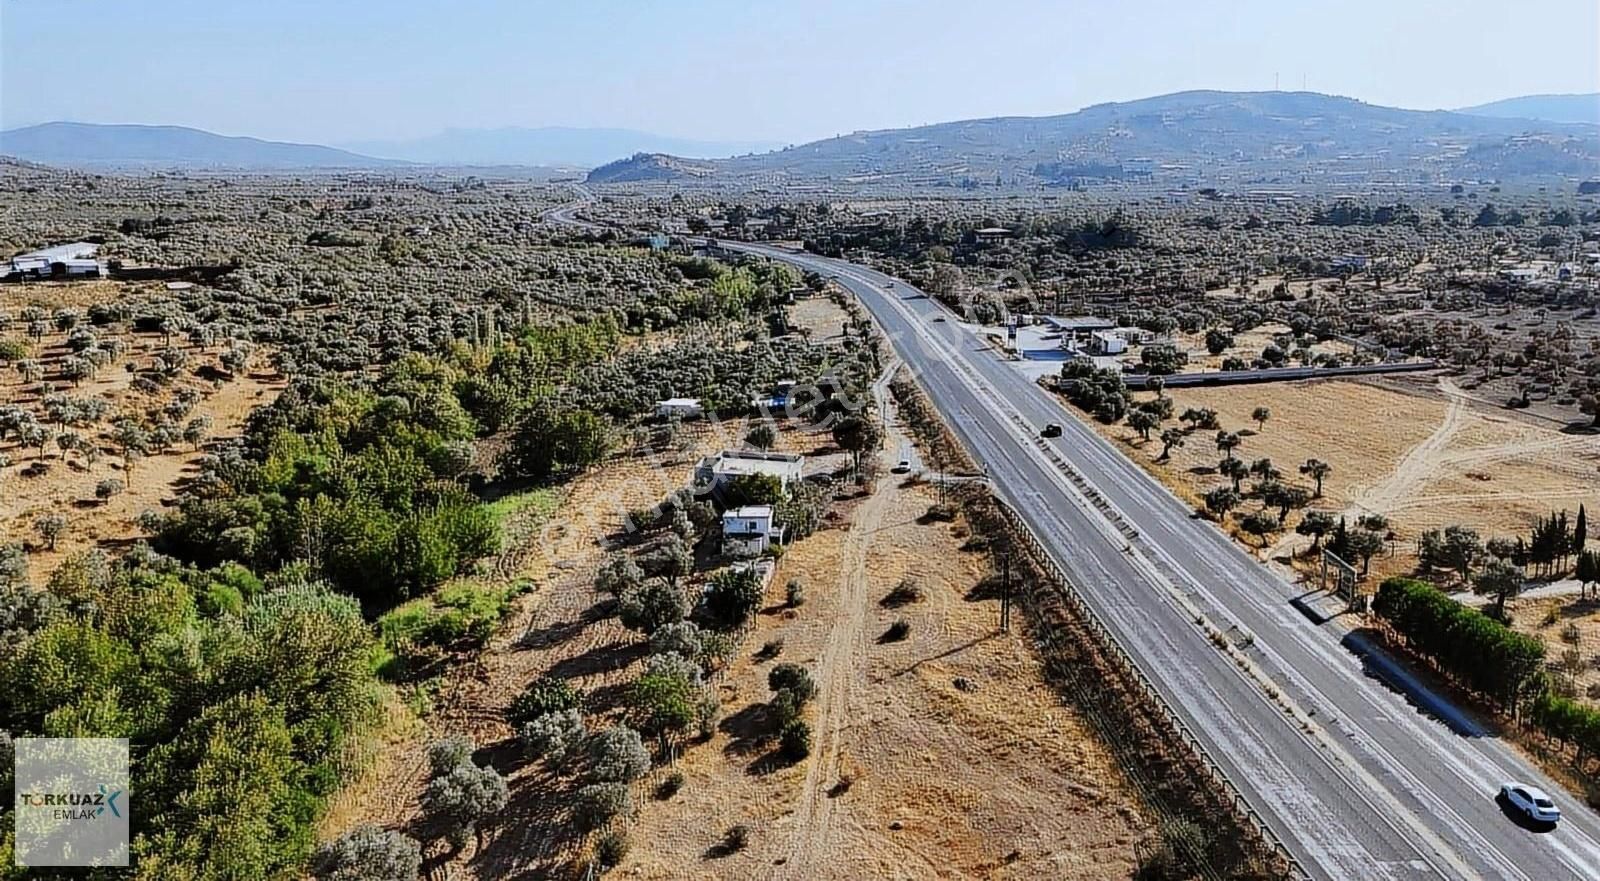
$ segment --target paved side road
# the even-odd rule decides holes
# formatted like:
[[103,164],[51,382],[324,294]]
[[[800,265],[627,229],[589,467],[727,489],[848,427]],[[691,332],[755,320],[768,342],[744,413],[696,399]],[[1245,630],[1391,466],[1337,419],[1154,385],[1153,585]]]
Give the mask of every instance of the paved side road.
[[[1493,798],[1502,779],[1524,779],[1558,792],[1559,788],[1504,744],[1487,736],[1449,703],[1333,625],[1315,626],[1288,602],[1302,591],[1265,569],[1057,403],[1049,394],[994,357],[985,344],[951,321],[932,322],[943,308],[905,283],[853,264],[769,247],[731,243],[726,245],[833,276],[861,298],[962,440],[987,468],[997,492],[1018,511],[1122,644],[1308,872],[1325,879],[1600,879],[1600,821],[1574,797],[1561,798],[1568,816],[1559,829],[1541,833],[1521,826],[1503,813]],[[1196,624],[1197,617],[1254,635],[1243,664],[1219,650]],[[1096,506],[1051,457],[1063,459],[1105,502]],[[1035,435],[1046,421],[1063,425],[1063,435],[1042,445]]]

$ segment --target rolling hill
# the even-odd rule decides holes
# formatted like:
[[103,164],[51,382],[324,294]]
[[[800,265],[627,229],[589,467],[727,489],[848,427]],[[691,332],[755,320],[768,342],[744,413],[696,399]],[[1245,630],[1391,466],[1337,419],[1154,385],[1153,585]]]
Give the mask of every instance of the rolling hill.
[[110,125],[64,122],[52,122],[0,132],[0,154],[49,165],[85,167],[119,167],[162,166],[258,169],[327,168],[374,168],[404,164],[324,146],[271,141],[248,137],[229,137],[187,127],[142,125]]
[[718,178],[753,178],[772,183],[801,179],[974,188],[1004,182],[1066,186],[1135,176],[1183,182],[1225,180],[1234,183],[1389,181],[1409,183],[1459,177],[1506,179],[1542,175],[1592,175],[1600,164],[1600,128],[1378,106],[1347,98],[1304,92],[1236,92],[1196,91],[1094,106],[1066,115],[965,120],[905,129],[858,132],[765,154],[711,162]]
[[704,141],[670,137],[626,129],[549,127],[533,128],[510,127],[490,129],[450,129],[432,136],[413,140],[352,142],[341,146],[362,154],[435,164],[564,166],[593,167],[636,153],[659,153],[700,159],[725,157],[774,149],[782,145],[766,142]]
[[1544,94],[1514,97],[1458,110],[1461,114],[1501,118],[1516,118],[1563,123],[1583,123],[1600,125],[1600,93],[1581,94]]

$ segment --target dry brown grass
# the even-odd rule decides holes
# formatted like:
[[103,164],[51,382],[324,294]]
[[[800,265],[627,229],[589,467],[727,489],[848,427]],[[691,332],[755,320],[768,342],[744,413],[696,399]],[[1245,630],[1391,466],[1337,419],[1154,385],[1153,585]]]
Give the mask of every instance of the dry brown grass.
[[[1324,497],[1310,506],[1354,517],[1375,512],[1388,517],[1397,536],[1396,556],[1374,558],[1374,575],[1408,571],[1415,567],[1414,542],[1421,531],[1453,524],[1469,525],[1485,536],[1524,534],[1535,518],[1563,508],[1575,512],[1580,503],[1594,510],[1600,502],[1600,438],[1572,434],[1483,409],[1465,400],[1393,390],[1375,383],[1328,381],[1171,390],[1177,415],[1190,406],[1217,409],[1223,428],[1246,435],[1235,455],[1247,461],[1268,457],[1290,480],[1311,489],[1311,481],[1296,471],[1308,457],[1328,462],[1334,470],[1324,483]],[[1214,470],[1220,458],[1212,431],[1196,431],[1168,462],[1157,462],[1160,441],[1142,442],[1126,425],[1104,426],[1085,418],[1133,459],[1193,504],[1206,489],[1228,482]],[[1261,432],[1249,416],[1256,406],[1268,406],[1272,415]],[[1291,535],[1276,551],[1308,545],[1310,540]],[[1291,512],[1289,529],[1299,518]],[[1246,511],[1259,503],[1246,501]]]
[[789,321],[795,326],[804,329],[814,341],[822,341],[840,335],[849,319],[848,313],[828,296],[814,296],[798,300],[788,310]]
[[[1546,660],[1552,667],[1552,675],[1570,684],[1581,700],[1600,705],[1600,603],[1593,599],[1580,601],[1575,597],[1554,597],[1522,600],[1509,604],[1515,629],[1539,637],[1546,644]],[[1564,665],[1564,656],[1570,652],[1576,652],[1578,664],[1575,669]]]
[[[594,570],[604,555],[602,541],[625,539],[622,530],[626,512],[655,503],[686,482],[695,459],[732,444],[742,433],[734,423],[720,428],[693,421],[685,425],[681,448],[656,454],[625,452],[569,484],[559,507],[513,556],[518,570],[505,575],[533,580],[538,587],[523,599],[480,657],[458,663],[446,674],[435,711],[415,727],[398,729],[382,756],[362,778],[341,792],[319,832],[328,839],[363,821],[407,829],[420,821],[420,795],[427,782],[426,747],[444,734],[465,733],[484,751],[480,754],[508,778],[512,803],[481,840],[452,855],[441,840],[427,845],[428,865],[443,878],[565,877],[585,856],[587,841],[572,832],[564,813],[576,784],[522,758],[522,749],[503,717],[504,710],[529,681],[547,674],[567,679],[590,695],[591,729],[618,718],[624,686],[636,676],[647,653],[640,637],[600,610],[602,599],[592,588]],[[780,448],[815,454],[832,445],[829,435],[791,431],[780,432]],[[781,572],[769,594],[769,605],[783,594]],[[638,785],[634,800],[648,801],[648,784]],[[821,542],[833,533],[826,531],[808,541]],[[724,689],[723,700],[738,700]]]
[[[828,660],[830,639],[859,619],[849,636],[845,675],[828,680],[842,693],[818,697],[845,701],[834,750],[814,708],[814,753],[803,765],[765,769],[765,748],[747,750],[718,735],[711,748],[696,747],[679,763],[688,784],[671,802],[647,804],[633,831],[634,850],[618,873],[641,878],[745,878],[767,873],[780,878],[1101,878],[1125,875],[1132,869],[1133,843],[1150,827],[1123,792],[1121,775],[1106,752],[1042,679],[1037,658],[1019,632],[997,633],[998,602],[973,590],[992,574],[986,553],[963,550],[967,525],[918,522],[938,493],[921,484],[883,490],[894,494],[873,518],[815,536],[785,555],[777,582],[800,576],[808,585],[808,602],[797,611],[765,615],[746,644],[755,646],[777,636],[785,640],[781,660],[817,668]],[[767,698],[765,665],[746,655],[730,671],[723,690],[729,716],[737,718]],[[707,857],[724,830],[739,822],[753,828],[750,846],[735,855]],[[864,591],[850,598],[850,541],[868,530]],[[877,603],[907,577],[918,579],[925,598],[894,610]],[[897,618],[912,625],[906,641],[881,645],[876,639]],[[846,609],[847,598],[865,605]]]

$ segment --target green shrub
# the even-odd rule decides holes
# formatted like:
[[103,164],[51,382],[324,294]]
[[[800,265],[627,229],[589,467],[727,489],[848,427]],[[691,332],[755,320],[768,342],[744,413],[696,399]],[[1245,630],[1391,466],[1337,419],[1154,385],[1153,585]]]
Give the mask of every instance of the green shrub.
[[559,768],[573,755],[582,744],[587,735],[584,718],[577,708],[543,714],[526,724],[519,730],[519,735],[533,756],[546,759],[553,767]]
[[910,629],[910,624],[902,618],[892,623],[879,640],[886,643],[902,641],[909,635]]
[[808,724],[804,720],[794,719],[784,726],[780,734],[780,751],[783,756],[790,761],[799,761],[805,758],[810,754],[811,746],[811,731]]
[[506,719],[515,729],[543,715],[573,709],[581,709],[584,697],[566,681],[561,679],[545,676],[531,682],[512,702],[506,712]]
[[775,692],[787,690],[794,694],[802,703],[810,700],[816,694],[816,686],[808,671],[799,665],[791,662],[775,665],[769,672],[768,679],[769,688]]
[[1576,746],[1577,762],[1580,768],[1587,757],[1600,756],[1600,710],[1546,690],[1530,704],[1527,715],[1530,723],[1558,741]]
[[806,700],[788,689],[781,689],[775,693],[769,705],[775,728],[780,732],[790,723],[800,718]]
[[704,600],[707,615],[716,626],[726,630],[733,630],[742,627],[759,606],[762,596],[762,586],[756,570],[748,568],[725,569],[713,576],[705,591]]
[[743,824],[738,824],[729,828],[725,834],[723,842],[724,848],[730,852],[742,851],[749,844],[750,828]]
[[674,771],[663,778],[656,788],[655,794],[658,799],[666,800],[672,798],[681,790],[685,783],[685,776],[680,772]]
[[695,700],[697,689],[693,681],[680,672],[669,670],[658,670],[644,673],[633,682],[629,691],[629,701],[635,710],[641,729],[653,734],[683,732],[695,721]]
[[589,736],[585,744],[589,764],[588,769],[590,778],[595,781],[621,784],[635,780],[644,775],[651,766],[650,755],[637,732],[624,726],[612,726]]
[[608,868],[618,865],[628,852],[630,844],[625,832],[613,829],[604,833],[598,838],[595,848],[595,856],[601,866]]
[[311,863],[312,875],[319,881],[416,881],[421,867],[421,849],[417,842],[401,833],[387,830],[370,824],[358,827],[319,848]]
[[627,589],[619,597],[617,608],[619,619],[624,626],[648,634],[653,634],[658,628],[684,620],[689,610],[688,603],[679,589],[665,581],[653,579],[639,586]]

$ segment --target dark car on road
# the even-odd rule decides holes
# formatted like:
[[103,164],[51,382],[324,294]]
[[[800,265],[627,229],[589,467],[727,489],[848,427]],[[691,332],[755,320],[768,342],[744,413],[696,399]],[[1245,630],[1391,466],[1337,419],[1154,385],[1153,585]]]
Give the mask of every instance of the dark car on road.
[[1041,431],[1041,436],[1047,438],[1053,438],[1061,436],[1062,432],[1061,425],[1054,423],[1047,423]]

